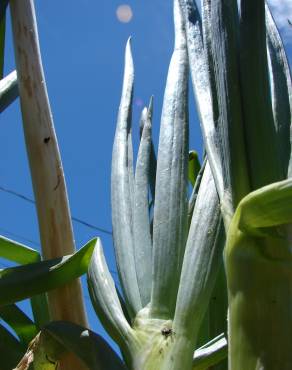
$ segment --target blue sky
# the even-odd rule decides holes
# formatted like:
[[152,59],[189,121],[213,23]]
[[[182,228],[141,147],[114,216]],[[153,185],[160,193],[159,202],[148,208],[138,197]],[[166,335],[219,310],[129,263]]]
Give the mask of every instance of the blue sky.
[[[173,43],[172,1],[158,0],[136,1],[125,1],[132,9],[132,20],[127,23],[120,22],[116,15],[117,7],[125,3],[120,1],[96,0],[35,0],[43,62],[49,95],[65,173],[72,214],[76,217],[102,228],[111,230],[110,192],[110,175],[112,146],[122,81],[124,50],[127,38],[131,35],[135,68],[135,89],[133,119],[135,144],[137,144],[139,115],[143,106],[148,104],[149,97],[154,94],[154,139],[157,144],[160,115],[164,86]],[[18,100],[0,116],[1,135],[0,159],[0,187],[4,187],[33,198],[33,195],[24,141]],[[31,246],[39,249],[39,240],[36,213],[33,205],[0,190],[0,199],[2,210],[0,217],[0,233]],[[292,27],[288,26],[287,18],[292,19],[292,3],[288,0],[270,0],[286,44],[290,61],[292,63]],[[110,235],[96,231],[74,222],[76,245],[79,247],[94,236],[100,236],[110,268],[115,272],[112,241]],[[201,138],[193,104],[191,102],[191,147],[201,150]],[[10,22],[8,21],[5,74],[14,69],[13,49],[11,39]],[[91,329],[104,334],[91,307],[86,286],[84,292]]]

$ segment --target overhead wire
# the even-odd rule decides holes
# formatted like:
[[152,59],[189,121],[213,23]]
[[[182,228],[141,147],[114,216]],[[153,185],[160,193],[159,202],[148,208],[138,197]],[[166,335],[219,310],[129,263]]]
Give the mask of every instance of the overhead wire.
[[[71,219],[75,222],[83,225],[84,226],[97,231],[110,235],[112,235],[112,233],[111,231],[101,227],[94,225],[74,216],[72,216]],[[7,188],[0,185],[0,191],[4,192],[19,198],[25,201],[35,205],[35,200],[32,199],[23,194]]]

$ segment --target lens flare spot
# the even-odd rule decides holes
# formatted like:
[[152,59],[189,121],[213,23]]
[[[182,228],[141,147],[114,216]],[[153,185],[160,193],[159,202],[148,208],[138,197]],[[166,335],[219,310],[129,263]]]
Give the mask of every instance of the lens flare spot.
[[134,102],[137,107],[142,107],[143,105],[144,104],[142,99],[138,97],[137,97]]
[[118,6],[118,7],[116,11],[116,15],[119,21],[123,23],[127,23],[131,21],[133,16],[133,14],[132,10],[130,6],[126,4],[125,4]]

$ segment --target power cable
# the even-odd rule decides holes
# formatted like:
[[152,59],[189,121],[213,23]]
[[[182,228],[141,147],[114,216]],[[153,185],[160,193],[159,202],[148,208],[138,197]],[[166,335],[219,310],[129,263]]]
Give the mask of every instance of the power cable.
[[[83,225],[84,226],[103,233],[110,235],[112,235],[112,233],[111,231],[104,228],[99,227],[94,225],[74,216],[72,216],[71,219],[75,222]],[[0,191],[4,192],[17,197],[23,200],[35,205],[35,201],[33,199],[26,196],[20,193],[10,189],[0,186]]]

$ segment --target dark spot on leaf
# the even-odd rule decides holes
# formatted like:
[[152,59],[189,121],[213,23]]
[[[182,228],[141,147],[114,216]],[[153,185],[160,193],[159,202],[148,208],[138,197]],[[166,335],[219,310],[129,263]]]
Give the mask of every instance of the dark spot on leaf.
[[43,141],[46,145],[50,140],[50,137],[45,137]]

